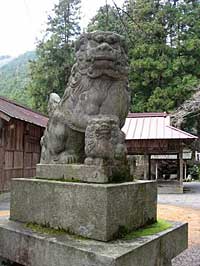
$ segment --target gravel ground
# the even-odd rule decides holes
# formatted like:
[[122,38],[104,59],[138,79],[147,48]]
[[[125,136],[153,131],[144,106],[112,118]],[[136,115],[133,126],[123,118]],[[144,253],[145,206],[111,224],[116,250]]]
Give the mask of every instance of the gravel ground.
[[172,266],[200,266],[200,210],[198,209],[194,209],[185,207],[180,207],[169,205],[163,204],[159,204],[158,207],[158,217],[169,220],[181,221],[188,222],[189,227],[188,229],[189,245],[188,249],[183,252],[178,256],[172,260]]
[[185,192],[184,194],[162,194],[158,196],[158,215],[163,218],[171,220],[179,220],[183,221],[188,222],[189,226],[189,248],[183,252],[178,256],[172,260],[172,266],[200,266],[200,182],[193,182],[184,184]]
[[200,266],[200,245],[195,245],[197,246],[192,246],[183,252],[178,256],[172,260],[172,266]]
[[158,203],[162,204],[166,204],[175,206],[190,207],[196,209],[200,209],[200,182],[191,182],[189,183],[184,183],[184,189],[185,193],[183,194],[162,194],[158,195]]

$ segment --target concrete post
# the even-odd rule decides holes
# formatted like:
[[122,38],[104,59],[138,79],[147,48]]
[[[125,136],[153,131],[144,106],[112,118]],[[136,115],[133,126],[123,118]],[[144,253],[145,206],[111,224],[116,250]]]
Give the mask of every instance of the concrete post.
[[148,177],[149,173],[148,174],[149,171],[149,156],[146,154],[144,154],[144,180],[147,180],[149,176]]

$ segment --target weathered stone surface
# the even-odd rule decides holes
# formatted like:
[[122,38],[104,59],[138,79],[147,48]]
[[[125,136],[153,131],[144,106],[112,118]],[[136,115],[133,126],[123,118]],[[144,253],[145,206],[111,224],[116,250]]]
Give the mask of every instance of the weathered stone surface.
[[85,160],[84,145],[84,134],[89,121],[93,118],[99,116],[116,116],[118,120],[118,126],[122,128],[128,112],[130,99],[127,85],[128,75],[128,63],[125,44],[123,37],[115,33],[109,32],[95,31],[97,32],[86,33],[81,36],[76,45],[76,63],[74,64],[68,86],[66,89],[63,97],[53,112],[42,140],[42,146],[41,163],[81,163]]
[[155,181],[128,182],[117,184],[94,184],[66,182],[32,179],[14,179],[12,183],[11,202],[11,210],[10,214],[12,220],[24,222],[34,222],[40,224],[47,225],[54,228],[62,228],[70,231],[76,234],[90,238],[105,241],[111,240],[115,237],[122,226],[129,230],[140,227],[151,221],[156,221],[157,199],[157,186]]
[[59,95],[55,93],[51,93],[49,97],[48,106],[48,115],[51,116],[56,108],[58,104],[61,100],[60,96]]
[[5,257],[11,260],[26,266],[110,266],[170,266],[170,260],[187,248],[187,224],[179,223],[172,223],[174,227],[155,235],[149,236],[127,241],[114,241],[107,243],[91,240],[81,240],[65,234],[61,235],[50,235],[37,233],[27,228],[22,224],[4,219],[0,221],[0,256]]
[[86,156],[85,163],[86,165],[90,165],[105,166],[110,167],[112,175],[125,180],[130,177],[130,170],[128,166],[127,158],[126,157],[127,153],[127,149],[125,143],[125,134],[121,131],[119,127],[119,123],[117,117],[105,116],[102,116],[91,119],[88,123],[85,134],[85,152]]
[[[118,177],[114,175],[115,171],[115,168],[111,166],[107,165],[95,165],[73,164],[37,164],[36,171],[36,176],[39,178],[52,179],[57,180],[61,179],[66,180],[77,180],[85,182],[98,183],[107,183],[112,181],[118,178]],[[127,181],[129,180],[130,182],[131,180],[130,176],[128,176],[123,179]]]

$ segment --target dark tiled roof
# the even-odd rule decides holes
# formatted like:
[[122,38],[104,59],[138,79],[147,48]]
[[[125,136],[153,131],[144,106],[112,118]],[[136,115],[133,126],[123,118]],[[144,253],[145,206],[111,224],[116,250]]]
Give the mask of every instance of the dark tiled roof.
[[0,112],[2,112],[12,118],[14,118],[31,123],[32,124],[37,125],[42,127],[46,127],[48,121],[48,117],[40,113],[34,111],[12,100],[0,96]]

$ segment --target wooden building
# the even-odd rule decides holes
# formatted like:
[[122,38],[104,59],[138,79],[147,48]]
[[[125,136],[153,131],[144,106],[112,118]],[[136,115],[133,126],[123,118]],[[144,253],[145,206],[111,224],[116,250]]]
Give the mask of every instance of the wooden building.
[[39,162],[40,154],[40,140],[45,128],[47,124],[48,118],[45,116],[35,112],[30,109],[19,104],[13,101],[7,99],[3,97],[0,97],[0,191],[8,191],[10,188],[10,182],[11,178],[22,177],[31,177],[35,175],[36,164]]
[[170,116],[165,113],[130,113],[127,118],[123,130],[126,135],[126,143],[129,155],[135,155],[136,158],[142,158],[142,162],[138,166],[143,172],[143,179],[156,179],[158,183],[159,192],[178,193],[183,193],[183,179],[187,171],[187,160],[191,159],[189,155],[188,147],[197,137],[174,127],[170,125]]

